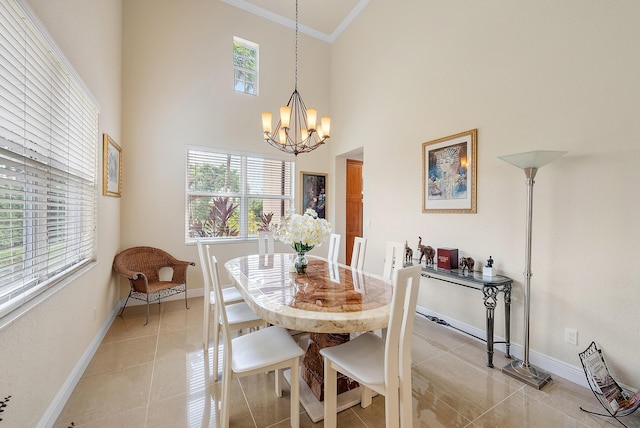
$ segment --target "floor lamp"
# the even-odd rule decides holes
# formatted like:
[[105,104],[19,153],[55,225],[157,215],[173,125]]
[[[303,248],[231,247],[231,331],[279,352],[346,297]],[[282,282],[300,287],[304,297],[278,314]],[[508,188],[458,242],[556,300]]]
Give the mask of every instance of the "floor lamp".
[[565,154],[565,151],[533,151],[500,157],[499,158],[519,168],[523,169],[526,177],[527,192],[528,196],[527,203],[527,214],[524,281],[524,355],[522,361],[516,360],[502,368],[502,372],[523,382],[539,390],[551,380],[550,374],[530,364],[529,359],[530,281],[532,275],[531,268],[532,216],[533,192],[534,178],[539,168]]

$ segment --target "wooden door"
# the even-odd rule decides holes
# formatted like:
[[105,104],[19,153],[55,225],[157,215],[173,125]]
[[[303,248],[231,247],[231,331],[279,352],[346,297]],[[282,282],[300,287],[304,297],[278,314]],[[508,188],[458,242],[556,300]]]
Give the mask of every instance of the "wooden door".
[[353,244],[355,236],[362,236],[363,224],[363,197],[362,174],[363,161],[347,159],[346,164],[346,263],[350,266],[353,248]]

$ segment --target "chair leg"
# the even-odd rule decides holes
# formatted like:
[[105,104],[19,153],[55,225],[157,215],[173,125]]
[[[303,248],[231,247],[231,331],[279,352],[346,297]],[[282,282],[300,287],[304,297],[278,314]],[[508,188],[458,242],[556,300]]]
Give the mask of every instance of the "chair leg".
[[386,428],[400,428],[399,393],[397,389],[387,387],[385,399],[385,412]]
[[147,293],[146,298],[146,320],[144,325],[146,326],[148,324],[149,318],[149,296]]
[[401,426],[413,426],[413,415],[412,392],[411,380],[410,373],[410,369],[409,372],[404,374],[403,378],[400,383],[399,399],[400,405],[400,418]]
[[203,350],[207,350],[209,346],[209,333],[210,311],[210,305],[205,301],[204,309],[203,324]]
[[[220,338],[220,334],[219,315],[217,306],[214,306],[214,312],[213,335],[213,353],[214,351],[213,360],[213,380],[218,381],[219,360],[220,358],[219,354],[220,352],[219,342]],[[225,363],[223,360],[223,364]]]
[[187,293],[186,282],[185,285],[185,289],[184,293],[185,297],[185,308],[188,309],[189,309],[188,302],[187,298],[188,299]]
[[331,361],[324,357],[324,428],[336,428],[337,422],[337,371],[333,369]]
[[364,385],[360,384],[361,392],[361,408],[365,408],[371,405],[372,403],[372,390]]
[[291,369],[291,384],[290,388],[291,392],[290,394],[291,408],[291,428],[299,428],[299,419],[300,415],[299,406],[299,362],[300,364],[299,357],[294,359]]
[[123,313],[125,308],[126,308],[126,306],[131,295],[131,291],[130,291],[128,296],[126,300],[125,299],[125,303],[122,308],[119,314],[119,316],[122,316]]
[[222,389],[222,396],[220,401],[221,405],[220,420],[220,427],[225,428],[229,428],[229,411],[231,388],[231,381],[232,375],[231,370],[226,370],[223,376]]
[[278,398],[282,397],[282,373],[280,369],[276,369],[275,372],[275,394]]

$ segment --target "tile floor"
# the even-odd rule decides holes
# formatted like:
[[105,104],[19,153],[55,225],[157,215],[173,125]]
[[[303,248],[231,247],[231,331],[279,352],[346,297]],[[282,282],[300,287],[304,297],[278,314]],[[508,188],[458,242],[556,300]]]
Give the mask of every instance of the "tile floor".
[[[117,317],[55,424],[55,428],[82,427],[125,427],[129,428],[160,427],[215,427],[220,384],[209,382],[204,360],[210,363],[210,353],[202,352],[202,297],[189,300],[190,310],[184,310],[184,301],[173,301],[154,305],[148,326],[144,326],[144,307],[127,307],[123,317]],[[417,315],[413,340],[413,400],[414,427],[622,427],[615,420],[589,415],[579,410],[580,405],[596,409],[599,405],[589,390],[557,377],[540,391],[502,374],[499,369],[508,362],[500,352],[495,355],[496,370],[485,366],[485,344]],[[289,427],[289,397],[286,383],[282,399],[274,396],[273,373],[244,378],[234,382],[232,389],[231,427]],[[338,414],[338,427],[384,427],[384,397],[378,396],[367,410],[356,406]],[[301,427],[322,427],[322,421],[314,424],[301,408]],[[623,418],[626,426],[640,428],[640,415]]]

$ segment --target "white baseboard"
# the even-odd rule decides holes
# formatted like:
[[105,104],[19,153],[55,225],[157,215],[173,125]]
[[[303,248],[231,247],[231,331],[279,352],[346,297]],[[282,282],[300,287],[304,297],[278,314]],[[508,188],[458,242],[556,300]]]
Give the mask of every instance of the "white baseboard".
[[[586,380],[583,369],[530,349],[529,355],[529,359],[532,364],[552,374],[563,378],[587,388],[589,387]],[[452,330],[461,334],[465,333],[475,337],[486,338],[486,331],[475,327],[430,310],[421,306],[417,306],[416,311],[419,315],[435,317],[447,322],[453,328]],[[512,342],[510,348],[510,354],[519,359],[523,359],[523,346]],[[494,349],[502,352],[506,351],[504,343],[494,344]],[[504,341],[503,337],[496,336],[495,340],[500,341]],[[495,369],[502,369],[497,367]]]
[[96,335],[89,345],[76,365],[56,395],[39,422],[37,428],[43,428],[52,427],[62,411],[66,403],[76,386],[97,350],[118,313],[122,303],[121,302],[113,309]]

